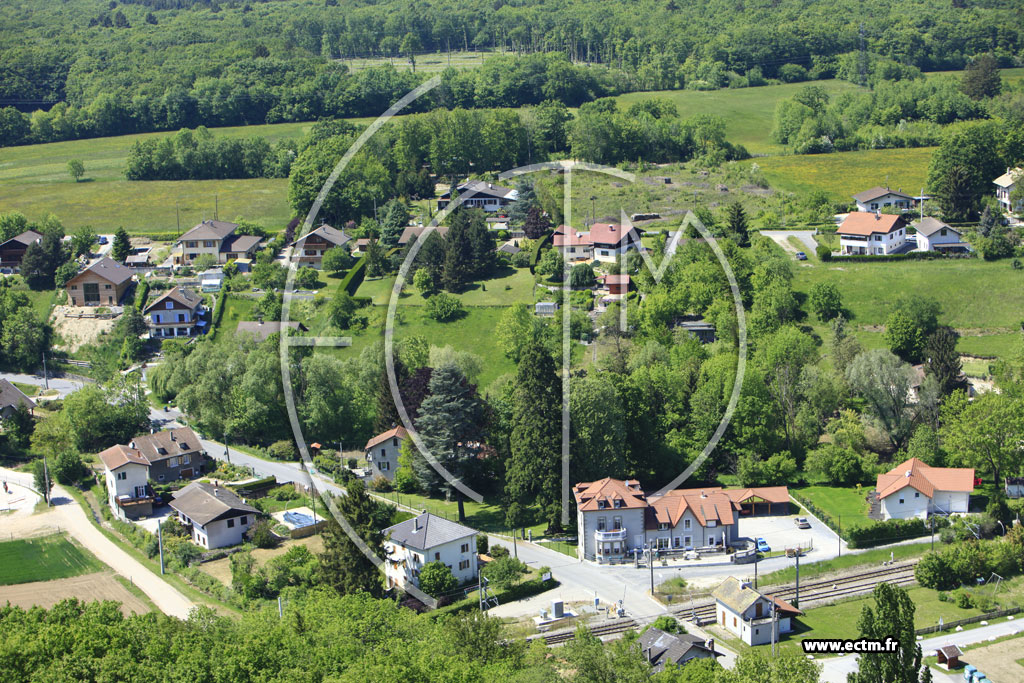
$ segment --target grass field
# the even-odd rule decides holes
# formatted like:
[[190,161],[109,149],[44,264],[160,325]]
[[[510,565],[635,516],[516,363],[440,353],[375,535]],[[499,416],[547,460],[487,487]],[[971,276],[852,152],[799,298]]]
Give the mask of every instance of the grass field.
[[755,159],[746,163],[757,163],[772,188],[802,194],[824,189],[835,201],[850,201],[853,194],[872,187],[888,185],[916,195],[926,184],[928,165],[934,148],[912,148],[857,151],[815,155],[782,155]]
[[865,498],[867,491],[861,491],[851,488],[820,486],[811,486],[794,491],[834,517],[840,518],[843,528],[869,523],[867,515],[868,508]]
[[[485,499],[482,504],[469,500],[465,501],[466,524],[476,529],[490,533],[509,534],[509,530],[505,522],[505,509],[500,501]],[[425,511],[457,521],[458,503],[414,494],[401,494],[393,492],[375,494],[397,503]],[[528,528],[538,538],[543,531],[546,523],[539,523]]]
[[[57,215],[68,229],[90,224],[99,231],[112,231],[122,225],[130,231],[175,231],[177,223],[175,208],[177,202],[182,227],[186,229],[205,218],[213,217],[216,202],[220,218],[229,220],[239,215],[273,228],[279,228],[291,218],[287,202],[287,179],[127,182],[122,174],[130,148],[138,140],[165,136],[170,133],[143,134],[61,142],[0,149],[0,206],[5,211],[19,210],[34,221],[50,213]],[[262,136],[272,143],[284,139],[300,137],[312,124],[306,123],[279,124],[211,129],[215,135],[226,137]],[[70,178],[66,166],[69,159],[81,159],[86,167],[85,180],[77,183]]]
[[619,104],[625,106],[643,99],[666,99],[674,103],[683,118],[703,114],[713,114],[724,118],[726,123],[726,137],[730,142],[744,145],[753,154],[777,153],[784,151],[785,147],[769,141],[776,105],[779,101],[790,98],[803,87],[810,84],[822,87],[831,94],[860,89],[855,84],[839,80],[809,82],[736,89],[725,89],[714,91],[661,91],[629,93],[618,97]]
[[[507,268],[484,280],[470,284],[465,291],[455,295],[466,306],[507,306],[516,303],[533,303],[534,278],[527,268],[516,269]],[[393,276],[382,278],[366,279],[357,292],[357,296],[372,298],[374,306],[389,306],[395,280]],[[406,286],[399,300],[399,306],[423,306],[425,301],[416,289],[406,282]]]
[[104,565],[90,553],[60,534],[39,538],[0,542],[0,585],[8,585],[51,580],[72,577],[99,571],[104,569]]
[[[885,324],[895,293],[925,293],[941,303],[940,323],[951,325],[961,333],[958,350],[971,355],[1001,356],[1011,351],[1019,340],[1020,312],[1024,307],[1024,276],[1007,262],[987,262],[979,259],[925,261],[819,264],[795,269],[794,290],[805,295],[819,282],[832,282],[839,288],[844,306],[853,325],[858,328],[857,336],[866,346],[873,347],[885,345],[880,326]],[[818,334],[825,334],[826,327],[809,318]]]
[[[860,567],[875,568],[884,561],[889,561],[891,556],[898,561],[922,556],[931,549],[931,543],[918,543],[916,544],[900,545],[882,549],[873,549],[853,554],[848,554],[828,560],[817,562],[809,561],[801,564],[801,579],[805,580]],[[795,581],[796,567],[791,567],[760,576],[760,585],[790,584]]]

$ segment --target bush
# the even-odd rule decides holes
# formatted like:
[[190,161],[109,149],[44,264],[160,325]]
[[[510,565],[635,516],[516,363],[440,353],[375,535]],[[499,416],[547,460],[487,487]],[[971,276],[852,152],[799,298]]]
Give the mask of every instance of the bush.
[[354,296],[359,287],[365,278],[367,261],[365,255],[353,266],[342,280],[339,287],[350,294]]
[[505,557],[509,557],[509,552],[508,548],[502,545],[495,545],[490,547],[489,554],[490,557],[496,560]]
[[377,475],[371,480],[369,488],[374,491],[379,492],[389,492],[393,490],[392,482],[382,475]]
[[970,609],[973,605],[970,595],[965,592],[959,592],[957,595],[956,602],[957,606],[963,609]]
[[476,540],[476,550],[478,554],[487,554],[488,550],[489,540],[486,534],[481,533],[477,535]]
[[264,549],[277,547],[280,539],[273,533],[271,522],[267,519],[261,519],[248,530],[246,534],[250,541],[258,548]]
[[510,588],[519,583],[528,570],[527,565],[517,558],[506,555],[489,563],[482,571],[482,575],[488,579],[490,584],[502,590]]
[[419,574],[419,583],[421,590],[436,598],[450,592],[456,588],[457,582],[450,568],[440,561],[434,561],[424,565]]
[[290,484],[285,484],[269,490],[267,497],[272,498],[278,501],[283,501],[296,500],[301,498],[301,494]]
[[436,321],[440,322],[444,322],[452,320],[460,316],[463,312],[463,305],[461,301],[452,295],[442,292],[428,298],[426,302],[426,310],[427,316]]
[[524,268],[530,266],[531,256],[529,252],[521,251],[512,255],[510,261],[512,266],[516,268]]
[[273,459],[284,460],[296,460],[298,457],[298,453],[293,443],[288,440],[280,440],[271,444],[266,450],[267,455]]

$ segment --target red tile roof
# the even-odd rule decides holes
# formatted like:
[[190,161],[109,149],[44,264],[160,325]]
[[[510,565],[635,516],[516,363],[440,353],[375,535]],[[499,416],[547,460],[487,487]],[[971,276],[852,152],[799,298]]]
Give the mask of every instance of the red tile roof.
[[558,231],[553,236],[553,244],[555,247],[568,246],[588,246],[592,244],[591,238],[591,234],[586,232],[576,232],[571,230],[566,234],[560,231],[566,226],[561,226]]
[[604,244],[620,244],[626,236],[632,233],[634,241],[639,242],[640,240],[639,232],[634,227],[630,226],[625,227],[617,224],[607,223],[595,223],[590,226],[590,233],[592,242]]
[[905,221],[901,215],[878,214],[870,212],[850,212],[836,231],[841,235],[845,234],[861,236],[869,236],[876,233],[881,234],[887,234],[905,226]]
[[609,478],[605,478],[598,481],[578,484],[574,487],[574,494],[579,510],[587,511],[605,509],[629,509],[644,508],[648,506],[645,495],[638,482],[633,480],[620,480]]
[[372,437],[366,444],[364,450],[368,450],[379,444],[384,442],[392,438],[396,437],[404,440],[408,435],[407,430],[402,426],[397,426],[397,427]]
[[689,509],[701,526],[707,526],[708,521],[714,521],[722,525],[732,525],[735,521],[734,511],[739,508],[720,487],[708,487],[703,489],[677,489],[657,498],[652,498],[649,503],[653,511],[653,517],[656,523],[668,523],[674,528]]
[[733,489],[724,491],[734,503],[759,502],[751,499],[758,499],[761,501],[771,503],[785,503],[789,502],[789,495],[787,486],[777,486],[773,487],[753,487],[742,489]]
[[971,492],[974,488],[974,468],[942,468],[932,467],[915,458],[911,458],[896,466],[887,473],[878,475],[876,485],[879,499],[883,499],[909,486],[931,498],[936,490],[942,491]]
[[151,464],[136,450],[123,445],[117,444],[97,454],[108,470],[112,471],[130,463],[140,464],[148,467]]

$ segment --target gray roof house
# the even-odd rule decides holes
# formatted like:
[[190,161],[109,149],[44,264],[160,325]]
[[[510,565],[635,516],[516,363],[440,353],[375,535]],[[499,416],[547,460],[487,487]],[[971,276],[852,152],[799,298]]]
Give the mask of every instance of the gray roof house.
[[127,446],[115,445],[101,454],[130,452],[135,459],[148,465],[149,469],[148,479],[158,482],[169,482],[190,479],[201,474],[209,460],[202,443],[190,427],[182,427],[134,437]]
[[651,666],[654,673],[662,671],[668,663],[682,665],[693,659],[718,657],[722,654],[714,651],[714,639],[706,639],[687,634],[672,634],[653,627],[642,633],[637,642],[646,659]]
[[384,546],[386,559],[384,566],[389,588],[405,588],[410,585],[418,586],[419,572],[425,564],[439,562],[447,566],[460,584],[477,579],[478,559],[476,548],[477,530],[427,512],[384,529],[385,542]]
[[36,404],[28,396],[6,379],[0,379],[0,418],[5,418],[15,411],[19,405],[24,405],[31,411],[35,408]]
[[205,482],[194,482],[177,492],[169,506],[178,513],[178,519],[190,529],[191,540],[208,549],[236,545],[242,541],[245,531],[255,523],[259,511],[228,489]]

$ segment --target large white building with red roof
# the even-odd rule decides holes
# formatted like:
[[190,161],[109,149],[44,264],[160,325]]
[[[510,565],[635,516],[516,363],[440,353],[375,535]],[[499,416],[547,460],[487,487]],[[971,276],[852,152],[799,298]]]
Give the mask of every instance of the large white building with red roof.
[[[604,563],[621,560],[647,548],[668,552],[714,547],[723,548],[739,541],[738,520],[740,515],[762,510],[766,512],[788,511],[789,494],[786,487],[760,487],[728,490],[717,487],[672,490],[660,496],[647,496],[637,481],[606,478],[597,481],[577,484],[573,490],[576,502],[579,538],[578,551],[580,558]],[[771,506],[786,505],[779,510]]]
[[635,227],[609,223],[593,223],[588,232],[573,231],[570,226],[562,225],[555,230],[553,237],[553,245],[566,260],[596,260],[606,262],[616,262],[619,256],[626,253],[631,249],[641,249],[641,234]]
[[915,458],[911,458],[896,466],[888,472],[877,476],[876,488],[882,519],[926,518],[930,514],[966,513],[969,508],[969,497],[974,488],[975,470],[968,468],[946,468],[932,467]]
[[836,231],[840,240],[840,252],[845,255],[888,255],[899,251],[906,245],[907,224],[902,215],[859,212],[850,212]]

